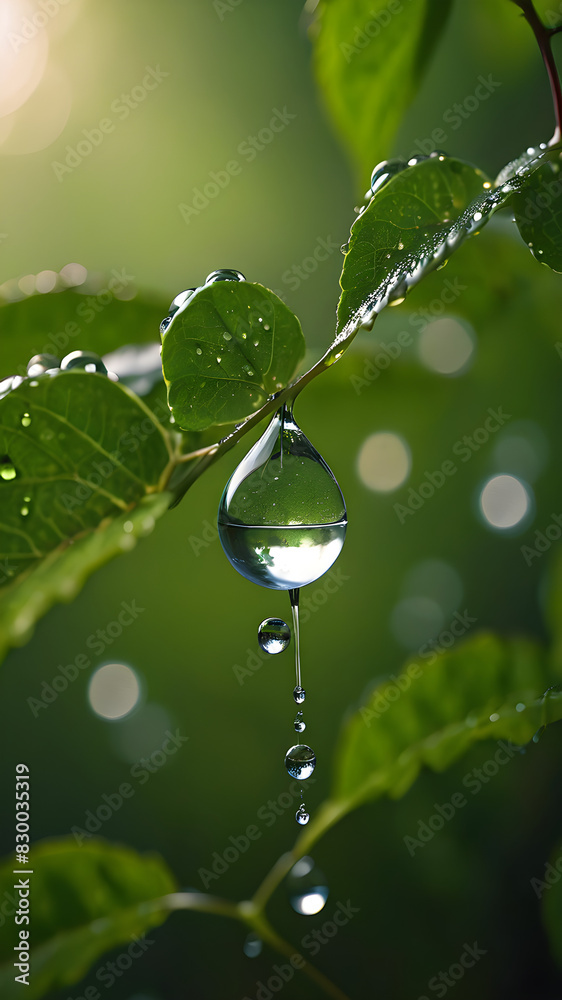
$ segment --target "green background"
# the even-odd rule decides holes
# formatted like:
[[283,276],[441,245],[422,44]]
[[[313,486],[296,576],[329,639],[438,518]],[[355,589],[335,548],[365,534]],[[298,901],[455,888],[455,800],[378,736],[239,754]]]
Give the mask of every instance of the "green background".
[[[544,603],[557,544],[528,568],[519,550],[562,509],[559,475],[561,360],[556,350],[562,302],[560,279],[534,262],[506,217],[493,225],[357,342],[347,358],[306,390],[295,409],[300,424],[336,474],[348,505],[349,535],[337,566],[343,585],[323,604],[317,601],[301,636],[308,740],[318,754],[317,781],[306,793],[312,812],[329,788],[330,762],[343,711],[355,707],[375,679],[397,672],[406,654],[388,625],[408,571],[422,559],[442,558],[459,572],[465,593],[459,608],[478,620],[473,628],[534,635],[547,642]],[[344,243],[359,193],[352,171],[329,126],[310,74],[310,48],[296,1],[273,5],[244,0],[221,20],[211,2],[71,2],[66,32],[53,30],[50,58],[65,72],[72,95],[72,112],[62,134],[43,152],[0,157],[1,280],[78,261],[94,272],[124,268],[165,310],[171,297],[218,267],[233,267],[281,294],[300,319],[315,357],[332,337],[342,257],[337,250],[294,290],[285,273],[312,255],[319,239]],[[272,657],[240,686],[232,669],[257,651],[256,627],[263,618],[290,614],[285,595],[258,589],[235,574],[211,535],[223,486],[245,450],[247,439],[205,476],[137,549],[98,572],[72,604],[53,609],[25,648],[12,652],[1,670],[1,799],[10,818],[14,764],[25,759],[33,772],[32,827],[34,839],[66,834],[129,776],[133,761],[161,746],[164,730],[177,727],[190,740],[102,827],[102,836],[163,854],[184,887],[203,888],[197,872],[255,821],[264,834],[210,889],[235,900],[251,894],[277,856],[291,845],[297,831],[290,808],[269,828],[255,818],[259,809],[288,789],[283,753],[293,741],[292,654]],[[425,772],[403,800],[364,807],[328,834],[313,854],[328,878],[331,893],[323,913],[309,919],[293,913],[282,890],[273,898],[271,919],[293,943],[331,917],[339,900],[360,911],[315,960],[352,997],[414,998],[427,994],[429,979],[458,961],[466,943],[477,942],[488,953],[456,987],[455,996],[552,997],[562,988],[562,978],[551,957],[531,879],[540,876],[561,835],[561,733],[556,728],[505,767],[413,858],[402,841],[458,790],[467,772],[493,757],[495,744],[482,744],[442,776]],[[445,110],[474,92],[480,73],[502,82],[486,103],[448,137],[447,151],[476,163],[491,175],[523,148],[549,137],[553,125],[544,72],[526,27],[505,1],[460,3],[424,84],[396,139],[395,152],[408,154],[441,123]],[[253,962],[242,954],[243,928],[221,919],[192,913],[176,915],[149,936],[156,942],[110,989],[115,1000],[251,998],[281,960],[267,949]],[[501,470],[491,441],[403,526],[391,506],[450,456],[454,442],[481,426],[488,408],[500,406],[516,420],[533,420],[543,433],[549,458],[534,485],[536,510],[520,535],[490,532],[477,516],[478,491],[485,477]],[[88,709],[86,672],[34,719],[26,700],[86,648],[86,638],[115,618],[123,600],[146,610],[94,663],[129,662],[144,681],[144,707],[124,722],[103,722]],[[431,302],[455,275],[467,286],[451,311],[471,323],[479,348],[469,373],[452,379],[426,372],[417,359],[411,312]],[[357,454],[367,435],[390,429],[407,439],[414,459],[410,479],[396,494],[373,494],[357,478]],[[169,76],[60,184],[51,166],[108,114],[112,102],[143,80],[146,65],[161,67]],[[177,208],[235,158],[238,145],[285,107],[297,117],[187,226]],[[349,378],[401,330],[413,331],[414,345],[358,395]],[[308,981],[296,976],[283,993],[296,999],[321,996]],[[59,996],[77,998],[95,979],[96,966],[84,982]],[[2,854],[13,848],[9,821],[0,834]]]

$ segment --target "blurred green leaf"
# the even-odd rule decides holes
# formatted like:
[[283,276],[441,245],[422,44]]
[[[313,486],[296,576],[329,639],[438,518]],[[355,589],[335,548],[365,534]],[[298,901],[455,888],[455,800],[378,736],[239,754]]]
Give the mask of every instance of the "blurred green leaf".
[[[91,293],[72,289],[33,296],[0,306],[0,327],[2,338],[2,351],[0,361],[0,378],[15,374],[25,376],[27,363],[32,356],[42,353],[52,354],[62,359],[64,355],[76,350],[88,350],[103,355],[125,344],[157,342],[160,321],[166,315],[168,303],[140,296],[124,301],[115,296],[117,278],[113,274],[113,286],[111,276],[99,279]],[[127,288],[127,275],[116,271],[119,276],[119,289]]]
[[531,175],[513,198],[513,205],[516,222],[522,237],[537,260],[558,272],[562,272],[562,179],[560,173],[560,155],[558,151],[549,155],[547,160]]
[[56,603],[72,601],[92,573],[115,557],[133,548],[138,540],[152,531],[156,520],[167,511],[172,500],[172,493],[162,492],[139,500],[134,508],[116,517],[106,517],[86,534],[70,543],[62,542],[43,559],[35,563],[34,567],[0,589],[0,662],[10,648],[27,642],[37,621]]
[[190,298],[185,306],[177,312],[163,337],[162,360],[164,376],[168,386],[168,402],[178,425],[185,429],[197,431],[243,419],[261,407],[268,397],[287,384],[304,355],[305,345],[299,320],[276,295],[261,285],[244,282],[222,281],[205,286]]
[[[70,985],[81,979],[100,955],[119,945],[127,946],[166,919],[168,911],[158,903],[161,897],[176,890],[175,880],[162,859],[156,854],[142,855],[129,848],[94,840],[78,847],[71,838],[33,843],[29,857],[32,861],[30,878],[31,921],[29,926],[5,928],[0,947],[0,993],[5,1000],[24,995],[31,1000],[44,996],[47,992]],[[31,973],[28,986],[13,981],[18,972],[13,965],[17,952],[13,951],[21,929],[30,931]],[[19,900],[14,886],[22,876],[14,875],[15,861],[12,856],[0,867],[0,894],[4,900]]]
[[554,694],[546,699],[541,697],[549,683],[544,652],[536,645],[523,639],[505,640],[490,634],[480,634],[439,655],[434,662],[410,663],[394,678],[379,685],[366,704],[345,725],[335,756],[336,768],[332,799],[349,800],[355,806],[384,794],[396,797],[403,795],[414,782],[423,764],[438,772],[447,768],[475,742],[486,739],[509,740],[517,744],[527,743],[541,726],[562,718],[562,694]]
[[452,0],[418,0],[415,4],[391,0],[321,0],[314,30],[314,61],[316,77],[335,124],[348,146],[361,171],[361,181],[366,183],[375,164],[388,154],[404,113],[412,100],[444,29],[452,6]]

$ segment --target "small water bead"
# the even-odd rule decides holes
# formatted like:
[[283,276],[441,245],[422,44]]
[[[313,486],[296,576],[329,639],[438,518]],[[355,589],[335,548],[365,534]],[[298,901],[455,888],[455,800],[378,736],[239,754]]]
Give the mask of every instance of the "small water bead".
[[161,322],[159,328],[160,333],[164,335],[168,327],[172,321],[173,316],[167,315]]
[[250,931],[245,940],[243,946],[243,950],[245,955],[250,958],[255,958],[259,956],[263,949],[263,941],[254,933]]
[[11,481],[17,477],[17,473],[12,461],[8,455],[4,455],[0,460],[0,478],[6,482]]
[[200,356],[202,355],[202,349],[198,347],[197,349],[196,347],[196,354]]
[[302,718],[302,712],[298,712],[294,722],[294,728],[296,732],[303,732],[306,728],[306,724]]
[[10,376],[0,381],[0,398],[7,394],[12,388],[13,380],[13,376]]
[[306,696],[306,692],[301,686],[297,685],[294,689],[293,694],[294,701],[298,704],[302,704],[305,700]]
[[49,370],[59,368],[60,364],[60,359],[54,355],[45,353],[46,354],[38,354],[32,357],[28,363],[27,368],[27,374],[31,377],[36,377],[47,372]]
[[61,371],[68,371],[74,369],[80,369],[90,373],[96,373],[107,374],[107,369],[104,363],[98,355],[91,352],[82,351],[78,350],[70,353],[64,357],[60,365]]
[[348,252],[349,248],[349,241],[344,243],[343,243],[340,248],[341,253],[345,255]]
[[208,275],[205,281],[205,284],[209,284],[221,281],[246,281],[245,276],[239,271],[232,269],[220,269],[214,271]]
[[309,814],[306,810],[305,804],[303,802],[299,807],[295,815],[296,822],[300,825],[304,825],[308,824],[310,818]]
[[22,415],[21,420],[21,425],[26,428],[30,426],[31,422],[31,418],[30,414],[26,412]]
[[314,752],[309,746],[300,744],[292,747],[287,751],[285,758],[285,766],[290,776],[301,780],[305,780],[313,774],[316,764],[316,757]]
[[305,856],[298,861],[289,872],[285,880],[285,886],[288,892],[291,906],[298,914],[311,916],[319,913],[324,907],[328,898],[329,892],[326,879],[311,857]]
[[258,628],[258,641],[261,648],[264,652],[274,655],[284,651],[288,646],[290,642],[291,636],[290,628],[286,622],[277,618],[270,618],[263,621]]

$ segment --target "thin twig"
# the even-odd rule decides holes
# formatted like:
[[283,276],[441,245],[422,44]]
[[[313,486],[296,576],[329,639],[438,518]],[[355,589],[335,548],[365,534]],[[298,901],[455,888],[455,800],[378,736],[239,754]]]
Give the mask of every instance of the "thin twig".
[[555,131],[548,145],[552,146],[559,142],[562,137],[562,91],[560,79],[552,50],[551,38],[562,29],[562,25],[555,28],[549,28],[543,24],[535,9],[533,0],[512,0],[522,11],[523,16],[533,31],[543,58],[551,87],[556,123]]

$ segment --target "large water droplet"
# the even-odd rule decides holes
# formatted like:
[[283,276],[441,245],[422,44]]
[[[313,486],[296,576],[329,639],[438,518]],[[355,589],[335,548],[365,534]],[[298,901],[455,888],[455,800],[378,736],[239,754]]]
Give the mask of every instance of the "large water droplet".
[[314,771],[316,764],[316,757],[314,752],[308,745],[295,745],[288,750],[285,757],[285,766],[288,772],[291,776],[300,780],[305,780],[311,776]]
[[10,376],[0,381],[0,398],[7,394],[12,389],[13,381],[13,376]]
[[314,915],[320,912],[325,906],[329,892],[324,874],[320,871],[311,857],[305,856],[296,863],[286,877],[285,884],[292,908],[298,913],[304,915]]
[[384,186],[397,174],[406,168],[407,164],[403,161],[399,159],[391,159],[380,163],[374,168],[371,177],[370,196],[374,195]]
[[65,356],[60,365],[61,371],[66,371],[74,369],[80,369],[90,373],[97,373],[107,374],[107,369],[104,363],[100,357],[92,352],[80,351],[74,351]]
[[305,700],[306,696],[306,692],[299,684],[294,688],[293,695],[294,701],[298,704],[302,704]]
[[258,642],[263,651],[273,655],[282,652],[288,647],[291,637],[290,629],[286,622],[277,618],[271,618],[263,621],[258,628]]
[[30,413],[26,412],[22,415],[21,420],[21,425],[26,428],[30,426],[31,422],[31,418]]
[[263,948],[263,942],[254,932],[250,932],[247,936],[244,942],[243,949],[245,955],[250,958],[258,957],[261,953]]
[[218,525],[221,544],[231,564],[246,578],[260,585],[277,590],[297,589],[316,580],[330,568],[340,552],[344,542],[347,524],[345,503],[340,489],[330,469],[299,428],[289,408],[284,407],[276,414],[266,431],[238,466],[226,486],[219,506]]
[[12,461],[8,455],[5,455],[0,458],[0,478],[5,481],[10,481],[16,478],[17,473]]
[[246,281],[245,276],[239,271],[232,269],[220,269],[214,271],[208,275],[205,281],[205,284],[215,283],[221,281]]
[[60,359],[54,355],[45,353],[46,354],[38,354],[32,357],[28,363],[27,368],[27,374],[31,377],[36,377],[60,366]]

